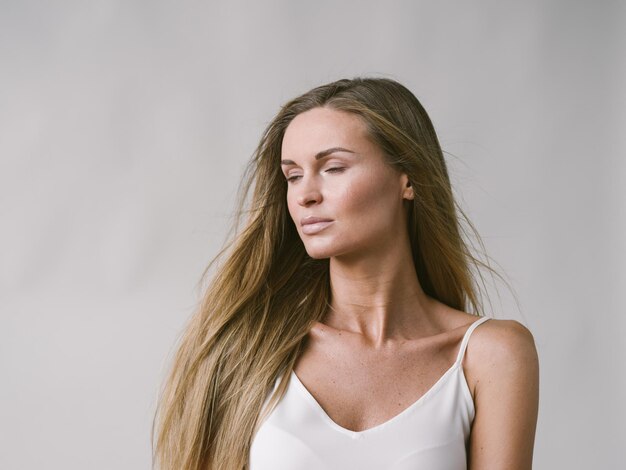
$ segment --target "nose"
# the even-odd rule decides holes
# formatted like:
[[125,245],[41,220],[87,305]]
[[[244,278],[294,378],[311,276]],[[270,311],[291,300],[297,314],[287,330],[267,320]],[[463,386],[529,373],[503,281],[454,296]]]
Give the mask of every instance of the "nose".
[[307,206],[313,203],[317,203],[321,202],[322,198],[321,193],[316,185],[312,182],[312,178],[303,178],[299,187],[299,193],[297,197],[297,201],[299,205],[303,206]]

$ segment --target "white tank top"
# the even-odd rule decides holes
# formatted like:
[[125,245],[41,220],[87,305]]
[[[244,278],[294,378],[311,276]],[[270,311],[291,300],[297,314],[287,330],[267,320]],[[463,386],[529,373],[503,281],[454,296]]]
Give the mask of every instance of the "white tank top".
[[[475,412],[473,400],[463,372],[462,361],[472,330],[490,318],[482,317],[470,325],[463,337],[456,361],[426,393],[402,412],[384,423],[359,432],[346,429],[334,422],[300,381],[294,371],[290,375],[290,380],[285,394],[271,413],[261,425],[253,438],[250,453],[250,470],[466,470],[466,447]],[[265,403],[269,401],[270,393]]]

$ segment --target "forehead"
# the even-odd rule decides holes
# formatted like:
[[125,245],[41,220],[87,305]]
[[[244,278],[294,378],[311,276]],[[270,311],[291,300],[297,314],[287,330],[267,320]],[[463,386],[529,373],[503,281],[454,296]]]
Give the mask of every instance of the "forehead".
[[295,156],[302,153],[307,154],[321,149],[321,147],[338,146],[357,147],[367,145],[369,141],[365,122],[356,114],[324,107],[318,107],[297,115],[288,126],[283,137],[282,148],[283,155],[288,154]]

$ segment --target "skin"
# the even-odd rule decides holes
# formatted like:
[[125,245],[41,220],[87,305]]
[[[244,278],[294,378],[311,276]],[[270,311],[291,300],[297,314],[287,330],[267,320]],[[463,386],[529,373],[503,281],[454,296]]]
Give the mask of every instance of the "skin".
[[[330,308],[322,320],[314,325],[307,338],[306,347],[293,370],[333,422],[355,432],[372,428],[393,418],[420,398],[454,362],[463,334],[476,317],[449,307],[425,294],[420,285],[413,263],[407,229],[407,201],[415,198],[407,176],[388,165],[382,151],[371,139],[361,117],[322,106],[296,116],[286,130],[281,148],[282,170],[288,181],[287,202],[289,211],[309,255],[314,258],[329,258],[331,289]],[[518,470],[531,468],[538,409],[539,365],[532,333],[517,321],[492,319],[478,326],[470,338],[463,362],[464,373],[474,401],[476,413],[467,450],[469,469]],[[299,221],[306,216],[329,218],[333,223],[316,234],[305,234]],[[314,155],[332,148],[342,148],[348,151],[335,151],[317,160]]]

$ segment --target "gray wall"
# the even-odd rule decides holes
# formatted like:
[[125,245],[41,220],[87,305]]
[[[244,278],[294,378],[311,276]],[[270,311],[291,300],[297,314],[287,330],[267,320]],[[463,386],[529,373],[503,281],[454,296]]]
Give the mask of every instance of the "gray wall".
[[484,238],[486,248],[514,286],[520,305],[501,283],[492,286],[491,316],[518,319],[534,332],[541,363],[540,411],[535,452],[535,469],[615,468],[623,460],[626,437],[626,350],[623,296],[626,277],[625,142],[626,116],[626,3],[617,1],[437,2],[396,1],[308,2],[282,1],[247,2],[83,1],[41,2],[4,0],[0,10],[0,469],[137,469],[150,467],[150,428],[158,389],[175,340],[199,297],[199,274],[223,242],[241,172],[267,122],[287,99],[325,81],[358,75],[390,76],[412,89],[431,115],[447,154],[456,195]]

